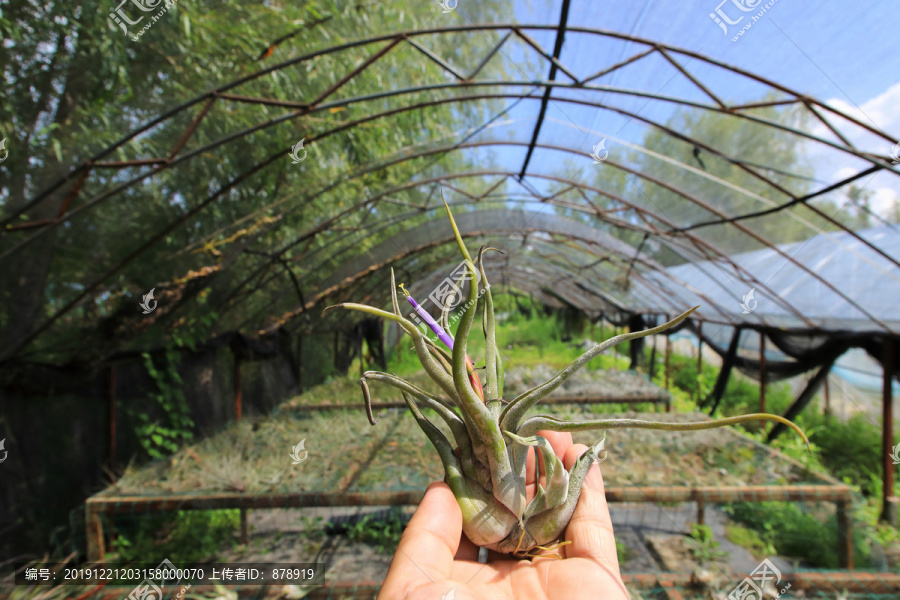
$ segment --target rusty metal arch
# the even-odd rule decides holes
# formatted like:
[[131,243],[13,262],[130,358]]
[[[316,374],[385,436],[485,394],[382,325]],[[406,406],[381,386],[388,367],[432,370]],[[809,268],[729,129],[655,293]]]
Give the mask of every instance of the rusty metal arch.
[[[718,259],[728,261],[733,268],[742,275],[742,281],[751,282],[764,289],[797,317],[812,327],[812,323],[795,310],[790,304],[780,299],[776,293],[750,274],[742,271],[737,265],[728,260],[727,254],[688,232],[683,232],[693,243],[695,247],[702,248]],[[321,224],[313,231],[302,234],[294,241],[278,250],[279,254],[304,241],[311,235],[327,229],[331,222],[336,222],[339,218],[371,203],[375,203],[405,186],[401,186],[377,194],[335,216],[331,221]],[[530,177],[553,180],[575,186],[580,190],[588,190],[611,198],[637,211],[648,213],[648,210],[637,206],[633,202],[590,185],[550,176],[531,173]],[[404,155],[394,160],[399,163],[423,155],[444,153],[446,148],[429,149],[418,156]],[[479,143],[455,145],[451,149],[462,147],[493,145],[493,143]],[[578,153],[566,148],[538,144],[539,147],[545,147],[566,152]],[[485,174],[511,176],[512,172],[493,171]],[[457,175],[450,175],[425,181],[434,181],[457,177]],[[523,145],[517,142],[497,142],[503,145]],[[653,218],[660,221],[666,221],[663,217],[652,213]],[[653,231],[648,228],[644,232],[658,235],[663,232]],[[416,182],[410,182],[409,187],[420,185]],[[245,280],[246,285],[252,275]],[[530,193],[534,195],[532,191],[525,188]],[[660,235],[660,240],[665,239]],[[831,285],[823,280],[826,285]],[[634,227],[640,229],[639,225]]]
[[[729,223],[768,248],[775,248],[772,243],[741,225],[742,220],[787,209],[796,204],[808,205],[805,201],[877,170],[899,171],[890,167],[889,158],[860,152],[819,111],[826,111],[891,142],[886,134],[821,102],[761,77],[687,50],[636,37],[599,29],[576,27],[563,27],[568,31],[609,37],[641,44],[647,49],[598,73],[580,80],[556,57],[539,46],[526,32],[534,30],[558,30],[561,25],[532,25],[494,24],[435,28],[381,35],[318,50],[253,73],[189,100],[147,123],[71,170],[69,174],[49,186],[3,223],[9,225],[12,219],[64,185],[74,183],[61,215],[50,222],[17,224],[0,231],[5,234],[37,228],[38,232],[0,254],[0,260],[7,258],[45,232],[163,170],[198,156],[205,151],[266,126],[340,106],[428,90],[500,85],[543,87],[546,93],[553,89],[573,89],[645,97],[725,114],[781,129],[836,149],[869,162],[872,167],[815,193],[798,198],[749,166],[664,126],[618,107],[568,98],[553,98],[554,102],[578,103],[629,115],[684,141],[697,145],[741,168],[792,199],[787,203],[762,211],[729,217],[715,211],[696,198],[647,174],[610,161],[609,165],[670,190],[716,215],[719,219],[680,227],[668,222],[668,229],[652,232],[663,240],[666,236],[681,235],[692,241],[700,253],[726,259],[726,255],[705,242],[700,245],[690,231],[715,224]],[[275,71],[299,64],[316,57],[383,42],[383,46],[308,103],[303,103],[264,98],[253,98],[227,93],[243,84]],[[344,85],[402,43],[407,43],[456,78],[456,83],[416,87],[325,102]],[[711,104],[610,86],[592,85],[591,81],[655,53],[662,56],[709,97]],[[214,104],[220,100],[247,102],[298,109],[262,125],[231,133],[201,148],[182,153],[191,135]],[[513,34],[533,48],[556,69],[567,75],[573,82],[539,81],[473,80],[474,76]],[[701,61],[751,79],[791,97],[790,99],[728,106],[674,59],[679,56]],[[506,35],[471,74],[464,75],[413,39],[421,36],[465,32],[477,30],[505,31]],[[202,104],[199,111],[167,157],[120,162],[103,162],[103,158],[130,140],[193,107]],[[801,104],[845,144],[835,143],[746,112],[754,107]],[[67,210],[94,169],[119,169],[139,166],[153,167],[152,171],[141,174],[99,195],[71,211]],[[440,99],[418,105],[404,106],[344,124],[315,138],[320,139],[354,126],[399,112],[437,104],[495,98],[538,99],[522,94],[484,94],[479,96]],[[271,157],[233,178],[188,214],[186,218],[200,211],[217,197],[236,186],[255,173],[272,165],[281,154]],[[104,274],[99,280],[85,289],[87,294],[177,225],[176,221]],[[502,142],[486,142],[477,144],[459,144],[436,151],[417,151],[407,158],[412,159],[449,151],[498,144]],[[24,342],[23,347],[85,296],[81,295],[63,307]],[[891,330],[818,275],[806,271],[886,330]],[[528,146],[530,154],[537,147],[574,152],[570,149],[537,143],[538,124]],[[365,166],[361,174],[378,171],[396,164],[389,161]],[[631,209],[662,223],[660,215],[631,203]],[[315,195],[323,194],[358,174],[349,174],[333,186],[327,186]],[[538,178],[536,173],[527,172],[527,160],[519,175]],[[896,265],[898,261],[870,244],[873,249]],[[574,183],[582,196],[587,187]],[[838,224],[841,229],[861,239],[850,229]],[[804,269],[786,254],[785,259]]]
[[[632,264],[636,261],[652,269],[658,269],[659,265],[645,260],[636,255],[634,248],[629,248],[629,252],[621,256],[622,260],[627,262],[630,255]],[[804,316],[795,310],[791,304],[783,301],[772,291],[772,297],[790,311],[799,319],[805,320],[808,326],[813,327],[812,322],[808,321]],[[329,244],[328,249],[329,254],[333,256],[341,254],[342,252],[349,251],[356,242],[354,241],[344,249],[340,249],[336,251],[333,244]],[[724,311],[713,303],[708,303],[718,312],[723,316],[725,322],[732,322],[728,317],[730,313]],[[476,176],[481,174],[454,174],[439,178],[434,178],[439,181],[446,179],[453,179],[470,175]],[[566,207],[581,211],[587,214],[593,214],[592,211],[587,210],[586,207],[566,204]],[[619,220],[612,219],[605,215],[601,215],[597,218],[607,221],[616,226],[621,226]],[[393,224],[389,221],[388,223],[379,225],[377,229],[368,234],[373,237],[377,235],[379,231]],[[768,290],[767,286],[762,282],[757,281],[750,275],[748,275],[750,281],[758,285],[761,289]],[[454,206],[477,204],[477,200],[470,202],[455,201],[450,205]],[[676,285],[691,289],[691,287],[688,282],[680,281],[675,281]],[[307,259],[314,259],[317,252],[325,251],[321,248],[306,256]],[[241,285],[241,287],[249,283],[253,277],[255,273],[248,276]],[[536,197],[532,202],[544,204],[545,200]],[[436,210],[442,212],[442,207],[433,207],[426,210],[429,212]],[[705,298],[704,294],[699,290],[693,290],[700,298]],[[669,273],[662,272],[663,276],[669,279],[673,279]],[[393,220],[402,220],[404,216],[400,215]],[[267,307],[263,307],[258,312],[265,312]],[[264,282],[256,284],[260,287],[264,286]],[[639,277],[640,273],[635,270],[635,275]],[[736,270],[739,270],[739,266],[735,265]],[[274,301],[273,299],[269,304],[270,307]],[[278,277],[278,275],[274,275],[271,277]],[[305,278],[301,276],[301,281]]]
[[[310,297],[305,304],[285,313],[267,328],[260,330],[258,334],[267,334],[285,325],[302,313],[314,307],[322,299],[357,286],[362,281],[378,273],[377,280],[382,285],[386,279],[386,269],[393,263],[407,256],[421,253],[429,248],[452,245],[452,237],[446,229],[443,219],[437,218],[418,226],[435,229],[428,238],[428,242],[411,246],[403,246],[392,240],[386,240],[376,246],[363,257],[356,257],[359,265],[346,265],[344,270],[321,283],[322,289],[315,295]],[[473,226],[470,230],[468,221],[473,218],[484,219],[487,213],[496,212],[511,215],[517,211],[498,209],[494,211],[474,211],[459,213],[457,219],[463,237],[483,237],[489,233],[497,236],[504,235],[497,226],[479,230]],[[520,234],[528,230],[550,232],[574,239],[579,239],[578,235],[566,230],[548,228],[546,222],[550,220],[572,224],[582,228],[585,233],[598,231],[584,224],[555,215],[544,215],[546,221],[531,228],[519,225],[513,228],[512,234]],[[734,325],[734,318],[727,318],[717,322]],[[397,248],[396,252],[388,255],[383,248]],[[715,307],[720,314],[730,316],[734,314]],[[580,239],[587,241],[596,241],[591,236],[586,235]],[[674,281],[678,285],[688,286],[687,282]],[[640,279],[640,272],[632,271],[635,277]],[[622,257],[627,258],[630,253],[623,253]],[[381,257],[373,264],[376,256]],[[438,259],[434,264],[438,264],[442,261]]]
[[[212,105],[207,104],[168,157],[133,161],[98,162],[95,157],[74,168],[68,177],[52,185],[35,197],[32,201],[0,223],[8,227],[1,232],[40,228],[36,235],[0,255],[1,259],[37,238],[42,233],[97,205],[163,169],[171,167],[241,136],[309,113],[297,113],[266,121],[261,126],[249,127],[242,131],[227,135],[187,154],[178,156],[190,132]],[[554,102],[581,104],[619,113],[648,124],[730,162],[749,172],[780,192],[793,198],[790,203],[747,215],[695,224],[681,229],[688,230],[726,222],[733,222],[785,209],[798,203],[802,203],[832,189],[846,185],[861,177],[879,170],[885,170],[900,175],[900,171],[891,168],[889,157],[874,157],[781,124],[748,114],[732,112],[737,108],[724,109],[674,98],[657,97],[662,100],[746,119],[783,130],[832,147],[872,163],[873,167],[848,177],[815,193],[797,198],[770,180],[749,169],[745,164],[719,152],[700,141],[681,134],[652,120],[621,108],[571,98],[555,98]],[[11,225],[12,220],[80,172],[81,176],[72,192],[77,194],[92,169],[118,169],[142,165],[162,167],[159,170],[139,175],[90,200],[77,209],[66,211],[55,220]],[[360,124],[395,114],[428,106],[471,100],[504,98],[535,99],[525,95],[501,94],[484,94],[476,96],[446,98],[398,108],[378,113],[341,125],[310,140],[311,143]],[[378,97],[387,97],[426,90],[451,87],[448,84],[400,90],[345,100],[321,106],[315,112]],[[535,85],[531,82],[514,83],[499,81],[466,83],[467,87],[500,85]],[[269,164],[282,154],[278,154],[237,177],[241,179]],[[598,91],[612,91],[639,96],[644,95],[634,91],[593,88],[583,88]],[[291,105],[297,103],[283,103],[247,98],[248,102]],[[122,143],[111,146],[98,156],[106,155]],[[146,131],[146,127],[137,130],[128,139]],[[561,86],[555,82],[545,82],[546,87]],[[853,234],[852,230],[846,229],[838,223],[832,223]],[[329,186],[316,195],[330,191]],[[528,147],[541,146],[533,142]],[[410,159],[421,156],[415,153]],[[828,217],[819,211],[820,216]]]

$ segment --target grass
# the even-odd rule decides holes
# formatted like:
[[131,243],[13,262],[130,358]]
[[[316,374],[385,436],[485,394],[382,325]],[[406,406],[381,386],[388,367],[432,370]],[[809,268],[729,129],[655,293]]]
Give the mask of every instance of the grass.
[[618,539],[616,539],[615,542],[618,561],[620,567],[625,564],[633,558],[634,552],[630,548],[626,546]]
[[348,527],[346,534],[350,542],[364,543],[374,546],[381,553],[395,553],[404,529],[408,521],[404,516],[400,508],[394,506],[385,517],[379,518],[373,515],[366,515]]
[[[372,428],[367,422],[363,413],[340,410],[304,414],[297,411],[277,411],[266,417],[245,419],[231,424],[218,433],[182,450],[165,460],[157,460],[145,466],[130,465],[118,481],[103,492],[107,495],[146,494],[163,494],[194,492],[272,493],[308,490],[334,490],[347,472],[348,465],[365,461],[390,432],[383,428]],[[291,448],[304,438],[309,457],[303,462],[294,466],[290,456]]]
[[234,536],[239,524],[240,510],[221,510],[199,511],[191,510],[137,518],[130,523],[117,523],[117,537],[113,544],[113,550],[117,555],[116,562],[157,564],[167,558],[177,565],[198,563],[214,557],[227,545],[237,545]]
[[[803,503],[761,502],[757,503],[735,503],[725,507],[725,511],[733,521],[756,532],[761,542],[781,556],[799,560],[813,568],[839,569],[839,559],[837,551],[837,526],[830,506]],[[868,564],[869,555],[864,546],[864,531],[854,530],[854,558],[857,568],[865,568]]]
[[[545,315],[542,309],[527,299],[519,300],[520,310],[508,294],[499,294],[494,298],[496,315],[507,314],[506,318],[498,319],[496,327],[496,341],[506,369],[518,366],[549,365],[558,370],[569,364],[584,352],[577,343],[590,336],[589,328],[567,329],[564,316]],[[398,359],[396,350],[390,352],[387,370],[405,378],[412,374],[421,374],[422,369],[409,338],[405,336],[403,348]],[[475,319],[469,338],[468,353],[476,365],[483,365],[484,353],[484,336],[480,316]],[[585,369],[627,369],[629,361],[611,351],[594,359]],[[348,369],[349,373],[359,373],[359,359],[355,359]],[[460,322],[456,321],[450,326],[451,333],[455,336]],[[595,341],[600,341],[601,330],[598,326],[594,329]],[[378,369],[375,364],[367,362],[363,370]],[[612,327],[606,326],[605,337],[611,337]],[[619,346],[627,349],[627,343]]]
[[714,535],[710,526],[692,523],[689,536],[696,542],[690,545],[689,550],[693,557],[701,565],[722,559],[726,557],[728,553],[717,549],[721,544],[714,539]]
[[752,554],[754,558],[760,559],[777,554],[777,552],[772,544],[763,540],[759,532],[754,530],[740,525],[733,524],[726,526],[726,538],[733,543],[747,549]]
[[[863,414],[856,414],[845,423],[822,413],[814,401],[794,420],[810,437],[812,454],[797,436],[782,435],[770,445],[800,462],[813,472],[826,473],[853,487],[860,493],[853,505],[855,563],[860,569],[870,565],[874,545],[900,547],[900,531],[879,521],[881,485],[881,427]],[[737,525],[734,541],[752,552],[758,552],[762,546],[768,553],[794,557],[815,568],[837,568],[836,539],[837,534],[834,516],[805,510],[806,505],[777,503],[739,504],[729,506]],[[733,372],[716,416],[729,416],[759,411],[759,383]],[[693,407],[698,383],[695,358],[671,354],[673,391],[676,409],[680,412]],[[767,385],[767,412],[783,414],[795,399],[786,382]],[[705,392],[718,375],[719,368],[704,364],[700,388]],[[758,425],[749,424],[741,429],[765,444],[767,432]],[[900,468],[895,467],[895,479],[900,475]],[[658,375],[655,381],[661,385],[662,376]]]

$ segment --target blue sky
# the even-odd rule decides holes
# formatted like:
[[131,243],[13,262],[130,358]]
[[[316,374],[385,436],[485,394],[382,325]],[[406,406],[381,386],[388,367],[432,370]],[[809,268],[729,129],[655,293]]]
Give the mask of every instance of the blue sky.
[[[861,104],[879,94],[900,80],[900,52],[897,45],[897,25],[900,20],[900,6],[888,0],[846,3],[839,0],[806,1],[800,0],[779,0],[735,43],[709,17],[722,0],[696,0],[677,2],[659,0],[606,2],[598,0],[573,0],[570,10],[569,24],[611,30],[656,40],[702,53],[710,57],[762,75],[818,97],[830,98],[835,97]],[[555,22],[559,16],[561,0],[550,2],[516,3],[516,20],[522,23],[540,23]],[[755,15],[757,11],[742,13],[729,0],[721,9],[734,20],[743,15]],[[563,57],[568,63],[571,58],[563,48]],[[736,32],[744,23],[728,27]],[[581,55],[581,60],[590,61],[591,55]]]
[[[900,5],[890,1],[862,2],[779,0],[695,0],[688,2],[572,0],[568,25],[604,29],[670,44],[749,71],[835,106],[886,133],[894,141],[900,140],[900,50],[897,39]],[[614,153],[615,140],[639,144],[647,127],[608,112],[553,101],[548,111],[540,141],[590,151],[591,146],[605,135],[611,142],[606,146]],[[595,82],[706,102],[710,99],[661,57],[654,54]],[[641,51],[645,46],[587,34],[568,33],[560,60],[581,78]],[[725,102],[758,100],[770,88],[704,63],[675,57]],[[821,181],[833,182],[865,167],[864,162],[823,148],[809,147],[806,153]],[[517,2],[499,20],[530,24],[549,24],[558,21],[562,0]],[[509,114],[511,122],[483,136],[529,141],[539,102],[524,102]],[[502,48],[505,55],[521,66],[523,79],[546,78],[548,66],[522,42],[510,41]],[[863,183],[876,194],[873,209],[885,210],[900,197],[900,177],[884,172]],[[834,123],[861,149],[888,156],[893,145],[852,125]],[[640,111],[640,115],[664,121],[675,108],[668,103],[616,96],[616,104]],[[483,22],[475,0],[459,0],[458,9],[437,19],[434,24]],[[507,148],[492,151],[502,164],[515,168],[521,166],[524,150]],[[556,31],[528,32],[545,50],[552,51]],[[709,15],[718,9],[731,20],[742,19],[725,34]],[[549,168],[561,155],[538,150],[533,158]],[[827,139],[837,139],[822,124],[813,123],[809,132]],[[558,93],[597,100],[598,93]],[[759,18],[735,41],[731,40],[755,16]],[[736,7],[741,2],[754,8],[745,12]],[[502,32],[491,32],[492,39],[499,39]]]

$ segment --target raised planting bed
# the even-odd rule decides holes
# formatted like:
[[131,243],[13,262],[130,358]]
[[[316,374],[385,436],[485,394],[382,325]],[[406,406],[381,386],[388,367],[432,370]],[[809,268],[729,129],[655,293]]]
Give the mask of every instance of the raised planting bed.
[[[105,553],[106,538],[117,516],[146,514],[157,511],[197,510],[227,508],[242,509],[245,524],[247,510],[265,508],[381,506],[418,504],[427,483],[444,478],[439,457],[406,410],[379,410],[377,426],[370,426],[363,412],[280,410],[266,417],[243,420],[167,459],[128,470],[118,482],[86,501],[88,557],[99,560]],[[700,520],[706,504],[739,501],[791,501],[836,503],[840,526],[843,563],[849,566],[850,546],[848,508],[850,488],[830,478],[811,473],[795,461],[729,428],[695,432],[672,432],[630,429],[608,431],[608,457],[602,466],[609,502],[697,502]],[[582,405],[553,405],[541,408],[544,413],[576,420],[599,417]],[[651,414],[618,415],[655,420],[699,421],[707,418],[704,414]],[[593,443],[600,432],[576,433],[575,441]],[[303,439],[305,445],[298,464],[291,458],[292,448]]]

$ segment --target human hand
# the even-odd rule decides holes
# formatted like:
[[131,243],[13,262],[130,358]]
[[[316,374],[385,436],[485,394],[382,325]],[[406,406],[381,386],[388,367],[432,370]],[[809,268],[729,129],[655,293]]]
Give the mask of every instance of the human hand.
[[[573,515],[565,531],[565,541],[571,542],[530,561],[490,552],[487,564],[477,562],[479,549],[462,534],[462,512],[448,485],[438,482],[432,483],[403,534],[378,599],[383,600],[471,600],[479,599],[516,600],[544,599],[577,600],[584,598],[608,600],[629,599],[619,569],[612,525],[599,466],[595,464],[590,467]],[[537,434],[546,438],[568,470],[588,447],[573,443],[571,434],[542,431]],[[528,456],[526,488],[529,502],[535,493],[534,468],[534,450]]]

